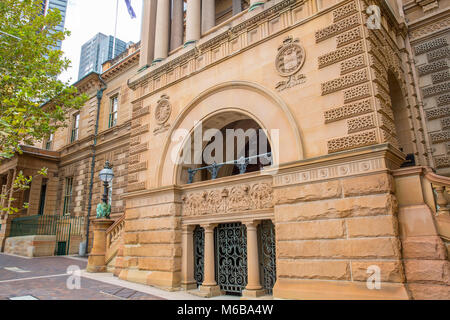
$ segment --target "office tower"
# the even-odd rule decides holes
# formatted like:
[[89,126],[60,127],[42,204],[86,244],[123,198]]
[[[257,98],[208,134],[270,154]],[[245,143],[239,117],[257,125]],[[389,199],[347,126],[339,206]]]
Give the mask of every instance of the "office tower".
[[127,43],[117,38],[113,56],[114,36],[107,36],[101,33],[99,33],[84,44],[81,49],[79,72],[79,79],[83,78],[86,75],[93,71],[101,73],[102,68],[102,64],[106,61],[111,59],[115,57],[121,53],[126,49]]
[[[60,31],[64,31],[65,22],[66,14],[67,10],[68,0],[42,0],[42,14],[46,14],[49,10],[56,9],[60,11],[62,18],[61,22],[60,23],[55,30]],[[54,49],[60,50],[62,45],[62,42],[58,40],[57,45]]]

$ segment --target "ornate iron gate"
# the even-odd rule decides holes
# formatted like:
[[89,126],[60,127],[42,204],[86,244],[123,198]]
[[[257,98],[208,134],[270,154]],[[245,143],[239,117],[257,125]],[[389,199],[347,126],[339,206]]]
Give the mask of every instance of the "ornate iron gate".
[[274,285],[276,281],[276,256],[275,233],[275,227],[271,220],[262,221],[258,227],[259,245],[259,252],[261,282],[264,288],[268,294],[272,294]]
[[227,223],[225,224],[221,224],[215,229],[216,263],[216,280],[221,289],[222,290],[229,294],[241,294],[247,284],[247,238],[246,227],[240,223]]
[[198,226],[194,230],[193,236],[194,238],[194,278],[196,281],[198,286],[202,284],[204,279],[204,229]]

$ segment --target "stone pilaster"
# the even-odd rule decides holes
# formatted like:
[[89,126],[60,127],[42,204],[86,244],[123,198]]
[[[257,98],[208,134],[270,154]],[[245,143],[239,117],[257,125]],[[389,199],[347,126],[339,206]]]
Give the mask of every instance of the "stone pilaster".
[[194,263],[193,259],[194,255],[193,242],[193,234],[194,226],[189,226],[187,225],[182,227],[182,264],[181,285],[184,290],[194,289],[197,287],[196,282],[194,278],[194,268],[193,270]]
[[183,10],[184,0],[173,0],[172,5],[172,12],[171,31],[171,35],[170,50],[174,50],[183,44],[184,14]]
[[215,26],[215,1],[202,1],[202,34],[206,33],[209,30]]
[[156,20],[155,42],[154,61],[152,62],[159,62],[165,59],[168,55],[169,45],[170,11],[170,0],[158,0]]
[[194,43],[200,39],[201,33],[201,13],[202,9],[200,0],[188,0],[187,3],[186,31],[186,39],[185,46]]
[[140,69],[146,68],[152,63],[154,56],[155,27],[156,20],[157,0],[145,0],[143,6],[143,13],[142,22],[141,39],[142,43],[141,48],[140,61],[139,65]]
[[202,225],[205,233],[205,242],[204,265],[204,281],[200,287],[200,291],[209,297],[217,296],[221,294],[220,289],[215,280],[215,276],[214,245],[214,228],[218,225],[212,224]]
[[258,246],[257,227],[260,221],[253,221],[249,222],[244,222],[247,228],[247,256],[248,276],[248,280],[246,288],[243,292],[243,296],[250,297],[258,297],[264,295],[264,291],[261,285],[260,280],[260,273],[258,253]]

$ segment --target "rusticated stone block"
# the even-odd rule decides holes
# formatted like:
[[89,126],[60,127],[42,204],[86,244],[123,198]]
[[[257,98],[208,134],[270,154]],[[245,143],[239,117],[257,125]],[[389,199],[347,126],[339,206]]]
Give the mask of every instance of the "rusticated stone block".
[[403,255],[405,259],[416,259],[443,260],[447,259],[447,252],[445,247],[440,237],[436,236],[431,236],[427,237],[409,237],[402,241]]
[[450,285],[450,264],[448,260],[406,260],[405,263],[406,274],[408,282],[433,282],[437,284],[441,284]]
[[396,259],[400,257],[400,244],[397,238],[373,238],[369,239],[328,240],[285,241],[280,243],[277,247],[278,257],[294,259],[301,258],[308,258],[347,259]]
[[347,231],[349,237],[373,237],[392,236],[396,236],[398,233],[398,226],[397,219],[392,215],[388,215],[384,216],[368,217],[347,219]]
[[156,230],[171,229],[171,230],[180,228],[180,223],[179,218],[157,218],[153,219],[142,219],[126,221],[125,226],[125,231],[141,231]]
[[300,221],[330,218],[338,218],[364,216],[391,215],[395,214],[397,210],[398,204],[394,195],[387,194],[376,195],[360,197],[328,200],[326,201],[300,203],[275,207],[275,214],[277,222]]
[[140,243],[145,244],[157,244],[168,243],[166,244],[173,243],[180,243],[181,241],[181,232],[165,231],[146,231],[148,232],[143,232],[139,233],[139,239]]
[[370,266],[379,266],[381,273],[381,282],[405,282],[404,270],[400,261],[352,261],[351,265],[353,280],[356,281],[366,281],[371,274],[370,272],[368,273],[367,271]]
[[124,243],[127,244],[137,244],[138,242],[138,234],[136,233],[131,233],[127,232],[129,233],[124,233]]
[[137,246],[126,246],[124,249],[124,256],[147,257],[168,257],[166,258],[181,256],[181,246],[175,246],[171,244],[159,244],[143,245],[141,244]]
[[344,220],[320,220],[322,221],[305,222],[289,223],[277,224],[276,228],[277,240],[297,240],[320,239],[330,239],[343,238],[345,234]]
[[291,203],[302,201],[311,201],[325,199],[337,198],[341,196],[341,189],[340,182],[337,180],[333,181],[330,181],[318,183],[301,185],[296,185],[274,190],[274,198],[276,204]]
[[438,285],[424,284],[412,283],[407,286],[412,293],[413,299],[420,300],[450,300],[450,286],[446,285]]
[[280,260],[278,264],[278,268],[277,272],[280,277],[307,279],[341,280],[350,280],[350,273],[349,262],[345,261],[292,261]]
[[344,196],[347,197],[365,195],[369,194],[390,193],[395,193],[395,185],[392,176],[384,173],[380,174],[344,179],[342,182]]
[[181,259],[168,259],[152,257],[147,257],[145,258],[139,258],[138,261],[138,266],[140,270],[159,271],[175,272],[181,270]]

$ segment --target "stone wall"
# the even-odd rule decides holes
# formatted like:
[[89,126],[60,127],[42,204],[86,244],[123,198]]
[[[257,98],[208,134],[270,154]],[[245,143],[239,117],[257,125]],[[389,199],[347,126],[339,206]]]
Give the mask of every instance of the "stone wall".
[[[395,189],[392,178],[387,172],[357,177],[345,178],[310,184],[292,185],[275,189],[276,206],[275,211],[277,242],[277,266],[278,280],[273,293],[276,297],[285,298],[351,299],[404,299],[408,296],[403,284],[405,279],[401,256],[401,246],[398,238],[397,203],[394,193]],[[368,290],[366,282],[370,274],[369,266],[378,266],[381,272],[381,290]]]
[[39,236],[28,236],[7,238],[5,244],[4,252],[8,254],[13,254],[28,257],[38,257],[53,256],[55,252],[56,242],[56,236],[48,236],[43,235]]

